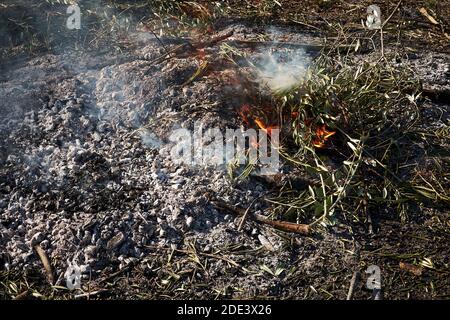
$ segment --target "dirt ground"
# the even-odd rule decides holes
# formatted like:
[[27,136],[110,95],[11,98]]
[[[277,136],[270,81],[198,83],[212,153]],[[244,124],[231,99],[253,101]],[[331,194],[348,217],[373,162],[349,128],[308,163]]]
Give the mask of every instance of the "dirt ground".
[[[353,276],[360,275],[353,288],[353,299],[380,299],[367,285],[370,266],[380,267],[382,299],[448,299],[450,295],[450,223],[448,207],[438,207],[426,202],[414,204],[403,220],[389,204],[369,209],[370,223],[340,216],[335,225],[320,229],[308,236],[285,233],[249,220],[238,231],[241,218],[213,204],[212,198],[246,210],[256,198],[276,193],[273,185],[255,177],[240,181],[231,181],[223,167],[194,168],[177,164],[168,153],[167,134],[174,128],[193,128],[195,121],[201,120],[207,127],[235,128],[242,124],[236,112],[245,100],[245,85],[240,82],[239,68],[223,61],[223,46],[213,44],[203,51],[212,67],[191,81],[199,66],[199,55],[186,54],[159,61],[167,50],[175,49],[179,42],[164,44],[147,32],[133,31],[109,44],[99,43],[97,48],[70,50],[58,48],[49,50],[39,45],[28,52],[26,40],[17,40],[11,24],[3,25],[0,89],[0,138],[0,298],[5,299],[98,299],[346,299]],[[373,38],[374,46],[368,41],[363,43],[358,58],[369,59],[380,51],[380,38],[368,32],[360,25],[370,1],[298,1],[260,1],[227,1],[231,10],[213,20],[205,38],[234,34],[225,41],[260,41],[261,37],[276,43],[285,41],[313,46],[346,34],[350,44],[353,36]],[[391,16],[384,33],[385,52],[402,48],[410,57],[401,62],[414,68],[428,91],[421,106],[425,126],[448,129],[450,109],[449,4],[442,1],[402,1],[396,11],[397,1],[378,1],[384,17]],[[71,261],[80,266],[82,275],[82,289],[71,291],[65,288],[65,277]],[[431,141],[411,163],[427,168],[435,150]],[[0,7],[1,16],[16,19],[24,9],[22,0],[17,7]],[[258,45],[241,49],[256,61],[267,48]],[[45,251],[52,269],[50,275],[36,251],[37,245]],[[424,6],[437,21],[433,24],[417,10]],[[254,211],[264,213],[268,206],[262,201],[255,203]],[[446,150],[443,170],[448,182],[449,154]]]

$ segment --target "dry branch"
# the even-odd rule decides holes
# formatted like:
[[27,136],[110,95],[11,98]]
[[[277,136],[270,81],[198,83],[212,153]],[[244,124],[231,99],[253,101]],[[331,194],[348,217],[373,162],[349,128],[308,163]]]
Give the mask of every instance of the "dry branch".
[[40,245],[35,245],[34,248],[40,259],[43,264],[44,268],[46,272],[47,278],[50,284],[53,285],[54,283],[54,275],[53,270],[47,255]]
[[[222,41],[228,38],[233,35],[233,30],[225,35],[214,37],[206,41],[194,42],[190,39],[184,38],[171,38],[169,39],[157,38],[158,40],[163,46],[165,50],[165,53],[155,59],[151,60],[150,64],[155,64],[163,62],[171,58],[178,57],[184,57],[191,54],[196,51],[202,49],[213,46]],[[164,42],[169,42],[173,44],[179,43],[180,44],[169,50],[164,46]]]
[[274,220],[269,219],[261,215],[257,214],[253,214],[255,220],[264,224],[269,225],[277,229],[282,231],[295,233],[303,235],[309,235],[310,233],[310,226],[306,224],[300,224],[282,221]]
[[204,48],[213,46],[220,42],[221,42],[227,39],[233,35],[235,31],[231,31],[223,35],[214,37],[208,40],[208,41],[193,43],[192,46],[196,49],[202,49]]
[[[264,41],[242,40],[234,40],[227,42],[231,45],[237,46],[246,46],[255,47],[259,46],[280,47],[293,47],[297,48],[302,49],[308,52],[318,52],[323,49],[324,46],[320,45],[314,45],[301,43],[291,42]],[[340,46],[340,48],[346,48],[353,47],[355,46]]]
[[[269,219],[262,215],[254,213],[248,217],[250,217],[254,220],[260,223],[268,225],[272,227],[281,231],[289,232],[304,235],[308,235],[311,233],[310,226],[305,224],[300,224],[282,221]],[[211,202],[216,208],[223,209],[240,216],[244,216],[246,210],[235,206],[232,206],[220,201],[213,201]]]
[[346,300],[352,300],[353,294],[354,294],[354,290],[359,280],[360,276],[360,275],[359,271],[355,271],[352,277]]

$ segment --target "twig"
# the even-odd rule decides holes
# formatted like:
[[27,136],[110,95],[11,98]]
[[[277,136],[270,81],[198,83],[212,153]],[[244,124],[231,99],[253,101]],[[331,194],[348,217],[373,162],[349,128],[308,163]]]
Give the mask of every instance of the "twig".
[[12,299],[15,300],[25,300],[23,299],[27,298],[29,291],[27,288],[26,290],[17,295]]
[[[304,235],[308,235],[311,233],[310,226],[305,224],[300,224],[282,221],[272,220],[265,217],[265,216],[254,213],[252,216],[254,220],[263,224],[269,225],[281,231],[289,232]],[[227,211],[243,216],[246,212],[241,208],[232,206],[227,204],[220,201],[211,201],[212,204],[218,208],[227,210]]]
[[[187,45],[185,44],[181,44],[172,49],[168,51],[162,55],[150,61],[150,63],[151,65],[162,62],[166,60],[172,58],[169,56],[173,53],[177,54],[178,52],[182,51],[186,48]],[[182,48],[183,50],[181,50]]]
[[242,228],[248,214],[250,210],[253,206],[255,202],[259,199],[260,199],[260,197],[256,197],[248,207],[244,213],[237,230],[240,231]]
[[202,42],[194,43],[193,46],[196,49],[201,49],[212,46],[227,39],[233,35],[234,33],[234,31],[230,31],[224,35],[211,38],[210,40]]
[[390,15],[383,23],[380,28],[380,33],[381,49],[382,57],[385,58],[384,53],[384,40],[383,29],[384,27],[390,20],[399,7],[402,1],[403,0],[400,0],[397,4],[396,6]]
[[53,270],[51,266],[50,262],[47,255],[40,245],[36,245],[35,244],[34,249],[38,255],[41,261],[42,262],[47,275],[47,278],[50,284],[53,285],[54,283],[54,277]]
[[381,29],[388,23],[393,16],[395,12],[396,12],[400,5],[402,1],[403,0],[400,0],[397,4],[396,6],[390,15],[383,23],[381,27]]
[[294,22],[294,23],[306,26],[310,28],[312,28],[320,31],[321,29],[315,26],[293,19],[290,19],[290,21]]
[[129,270],[130,268],[131,267],[135,265],[133,264],[135,263],[131,262],[130,263],[126,265],[126,266],[110,275],[103,279],[99,281],[99,284],[101,284],[105,282],[107,282],[111,280],[117,276]]
[[[171,41],[179,41],[183,43],[170,50],[166,50],[164,54],[150,61],[151,65],[162,62],[164,61],[180,55],[190,54],[194,51],[212,46],[228,38],[233,35],[233,31],[232,31],[224,35],[215,37],[207,41],[193,43],[188,39],[171,39]],[[160,43],[163,43],[161,39],[157,38]]]
[[168,51],[165,45],[164,44],[155,32],[156,31],[152,30],[150,31],[161,45],[166,53],[168,53]]
[[359,281],[360,275],[359,271],[355,271],[352,277],[346,300],[352,300],[353,295],[354,293],[354,289],[358,281]]
[[105,289],[101,289],[99,290],[76,295],[75,294],[74,299],[78,299],[87,297],[88,299],[91,296],[93,296],[109,291]]
[[303,235],[308,235],[311,233],[310,226],[306,224],[300,224],[269,219],[263,216],[258,214],[254,214],[255,220],[259,222],[264,224],[269,225],[281,231],[290,232]]

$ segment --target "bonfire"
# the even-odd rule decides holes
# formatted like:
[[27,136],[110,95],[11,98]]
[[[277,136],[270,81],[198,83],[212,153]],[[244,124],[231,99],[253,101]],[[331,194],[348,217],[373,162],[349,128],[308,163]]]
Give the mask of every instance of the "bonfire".
[[[274,300],[319,299],[442,299],[450,296],[449,263],[450,248],[449,103],[449,3],[444,1],[261,1],[187,1],[163,0],[30,1],[0,3],[0,262],[0,299],[155,299],[188,300],[165,313],[208,317],[216,312],[211,300],[258,299],[258,303],[223,304],[229,316],[245,312],[277,315],[282,308]],[[203,307],[196,306],[192,299],[208,300]],[[161,308],[156,302],[149,310]]]

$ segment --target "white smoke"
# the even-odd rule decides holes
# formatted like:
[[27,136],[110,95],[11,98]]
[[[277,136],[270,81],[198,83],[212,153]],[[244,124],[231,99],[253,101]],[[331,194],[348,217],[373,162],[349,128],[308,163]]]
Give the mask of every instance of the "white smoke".
[[141,130],[140,133],[141,138],[144,145],[150,148],[156,149],[160,149],[161,148],[163,144],[162,140],[157,137],[156,135],[151,132],[147,130]]
[[274,91],[286,90],[291,88],[298,84],[305,76],[311,58],[301,49],[293,49],[286,48],[284,49],[279,49],[276,51],[271,50],[263,55],[262,59],[258,65],[258,72],[261,82],[269,86],[270,89]]

